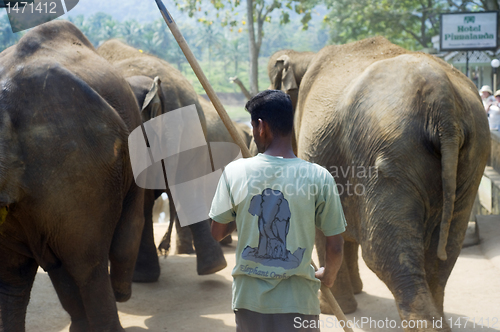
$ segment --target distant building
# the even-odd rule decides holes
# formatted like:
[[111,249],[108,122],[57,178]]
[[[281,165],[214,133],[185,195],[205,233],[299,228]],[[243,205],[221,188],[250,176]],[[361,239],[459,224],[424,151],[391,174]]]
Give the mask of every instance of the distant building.
[[[500,48],[495,51],[468,51],[469,63],[469,77],[475,84],[478,88],[484,85],[493,86],[493,70],[491,66],[491,60],[500,58]],[[449,63],[466,75],[466,62],[467,52],[465,51],[440,52],[440,38],[439,35],[432,37],[433,48],[425,51],[438,57]],[[500,89],[500,67],[497,70],[497,88],[493,90]]]

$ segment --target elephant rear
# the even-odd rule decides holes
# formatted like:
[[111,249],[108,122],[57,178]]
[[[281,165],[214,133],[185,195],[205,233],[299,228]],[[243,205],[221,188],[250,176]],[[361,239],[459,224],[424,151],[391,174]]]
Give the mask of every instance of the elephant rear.
[[[0,153],[9,160],[0,166],[13,176],[2,178],[0,185],[0,198],[5,192],[9,195],[7,216],[0,228],[0,259],[3,263],[0,272],[0,281],[6,291],[0,295],[0,328],[9,331],[23,327],[29,293],[38,265],[48,272],[64,308],[71,316],[73,329],[107,329],[111,331],[121,331],[115,300],[126,300],[130,295],[130,283],[143,224],[142,209],[143,199],[141,190],[135,186],[130,165],[127,140],[130,126],[140,122],[140,117],[134,97],[127,83],[106,61],[98,56],[90,43],[71,23],[56,20],[40,26],[27,33],[17,45],[0,55],[0,71],[3,87],[0,93],[0,118],[5,119],[0,128],[0,137],[4,138]],[[111,284],[108,272],[108,257],[111,262]]]
[[432,325],[433,317],[443,316],[444,288],[460,251],[470,212],[488,156],[490,144],[488,123],[473,83],[456,70],[432,56],[406,51],[379,37],[345,45],[326,47],[311,62],[301,84],[297,112],[299,119],[298,151],[300,157],[327,167],[336,177],[347,221],[345,266],[341,268],[338,280],[344,280],[333,288],[342,305],[352,310],[356,308],[352,290],[361,284],[357,267],[357,244],[361,245],[365,262],[393,292],[402,319],[421,319]]

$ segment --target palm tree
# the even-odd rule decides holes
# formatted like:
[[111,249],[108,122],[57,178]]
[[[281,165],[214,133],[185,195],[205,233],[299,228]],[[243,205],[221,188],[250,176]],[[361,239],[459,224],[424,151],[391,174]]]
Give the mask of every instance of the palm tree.
[[207,51],[208,65],[209,66],[208,71],[208,77],[210,78],[211,74],[212,60],[212,50],[216,49],[220,47],[222,43],[223,37],[221,33],[213,28],[213,24],[210,22],[206,24],[204,29],[201,29],[201,33],[199,33],[197,37],[197,41],[195,42],[195,46],[204,46]]

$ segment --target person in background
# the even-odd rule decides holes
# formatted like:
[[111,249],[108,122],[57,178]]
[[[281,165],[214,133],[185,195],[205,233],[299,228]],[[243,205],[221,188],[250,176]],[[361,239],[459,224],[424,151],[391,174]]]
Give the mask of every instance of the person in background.
[[496,100],[493,94],[491,87],[487,85],[484,85],[480,90],[479,92],[481,96],[483,103],[484,108],[487,113],[489,109],[491,104],[496,104]]
[[495,102],[490,105],[488,111],[488,119],[490,130],[500,131],[500,90],[497,90],[494,95],[495,101]]
[[496,100],[496,105],[499,106],[500,104],[500,90],[497,90],[494,95],[494,96]]

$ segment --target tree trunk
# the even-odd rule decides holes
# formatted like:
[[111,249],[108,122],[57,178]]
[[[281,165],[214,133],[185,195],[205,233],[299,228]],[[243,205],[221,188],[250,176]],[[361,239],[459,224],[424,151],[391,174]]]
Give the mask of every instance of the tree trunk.
[[490,11],[495,11],[499,10],[499,4],[497,0],[481,0],[481,1],[483,5],[485,10]]
[[250,67],[249,65],[250,91],[253,96],[258,93],[258,51],[256,43],[254,28],[253,7],[253,0],[247,0],[247,15],[249,38],[249,43]]

